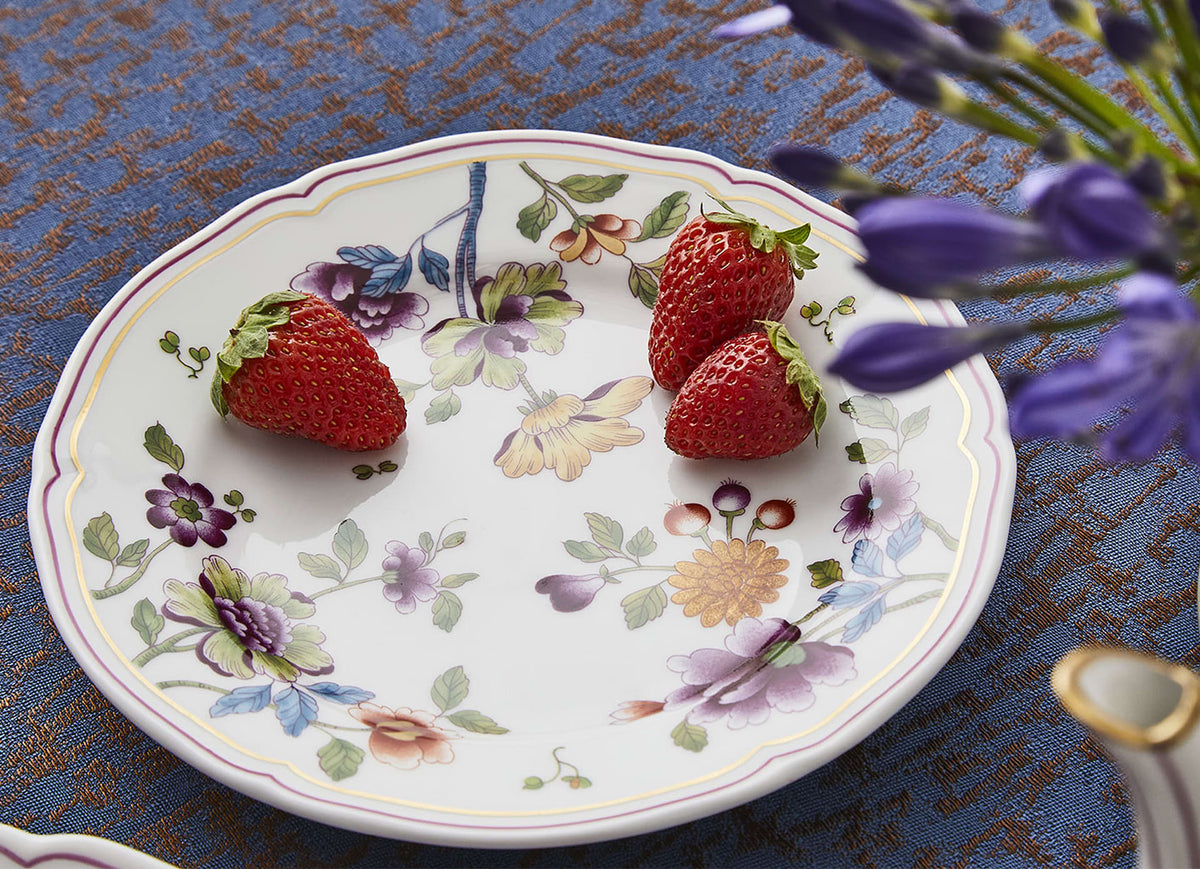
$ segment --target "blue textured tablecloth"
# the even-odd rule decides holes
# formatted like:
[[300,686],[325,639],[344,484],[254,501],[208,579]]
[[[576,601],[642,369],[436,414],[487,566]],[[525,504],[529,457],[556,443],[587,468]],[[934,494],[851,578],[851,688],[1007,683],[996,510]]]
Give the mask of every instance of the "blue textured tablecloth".
[[[870,171],[919,190],[1015,204],[1015,182],[1037,159],[1027,151],[939,120],[880,92],[859,65],[780,31],[735,44],[716,43],[706,35],[715,24],[763,5],[712,0],[502,0],[485,4],[453,0],[4,0],[0,6],[0,517],[0,821],[34,832],[90,833],[114,839],[181,866],[378,865],[1133,866],[1136,845],[1124,787],[1112,765],[1049,693],[1048,670],[1065,651],[1084,642],[1124,643],[1198,666],[1195,580],[1200,489],[1194,468],[1171,451],[1140,467],[1106,468],[1082,449],[1056,444],[1021,444],[1012,531],[1003,567],[982,618],[947,667],[889,723],[848,754],[799,782],[741,808],[656,834],[569,849],[491,853],[413,845],[345,832],[278,811],[215,783],[157,746],[109,705],[77,667],[48,616],[31,553],[25,513],[34,437],[66,359],[92,317],[140,267],[243,199],[326,163],[446,134],[516,127],[574,130],[693,148],[748,167],[765,168],[766,146],[783,139],[823,144]],[[1098,59],[1059,33],[1042,0],[1010,3],[1006,14],[1105,82]],[[1001,375],[1043,368],[1096,336],[1032,339],[991,360]],[[964,314],[986,321],[1089,307],[1091,295],[1008,305],[978,303]]]

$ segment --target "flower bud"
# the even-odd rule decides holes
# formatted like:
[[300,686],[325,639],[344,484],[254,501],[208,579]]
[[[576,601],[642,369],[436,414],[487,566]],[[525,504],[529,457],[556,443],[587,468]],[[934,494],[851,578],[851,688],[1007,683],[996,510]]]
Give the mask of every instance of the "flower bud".
[[975,7],[963,5],[955,9],[951,21],[952,26],[967,44],[980,51],[1015,60],[1020,60],[1030,55],[1035,49],[1026,37],[1014,30],[1005,26],[999,18]]
[[919,106],[953,116],[969,101],[965,93],[948,78],[927,66],[916,64],[907,64],[897,69],[889,70],[870,65],[869,70],[879,82],[902,98]]
[[781,175],[802,186],[827,187],[844,190],[877,191],[881,189],[875,181],[864,174],[848,167],[835,157],[822,149],[806,146],[780,145],[771,149],[769,157],[774,167]]
[[1161,68],[1171,63],[1171,53],[1169,47],[1165,45],[1145,22],[1123,14],[1107,12],[1099,19],[1105,42],[1113,56],[1119,60],[1130,64]]
[[1056,16],[1065,24],[1078,30],[1090,37],[1099,41],[1102,36],[1095,7],[1087,0],[1050,0],[1051,7]]

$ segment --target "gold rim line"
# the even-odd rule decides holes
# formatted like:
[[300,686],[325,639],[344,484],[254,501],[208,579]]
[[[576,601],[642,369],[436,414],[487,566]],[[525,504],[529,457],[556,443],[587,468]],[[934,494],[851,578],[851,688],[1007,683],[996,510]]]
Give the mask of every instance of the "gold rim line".
[[[1137,749],[1166,749],[1187,737],[1200,719],[1200,683],[1190,670],[1180,664],[1170,663],[1144,653],[1121,647],[1088,646],[1074,649],[1057,662],[1052,672],[1051,684],[1063,707],[1081,722],[1101,736],[1127,747]],[[1085,669],[1101,661],[1121,658],[1136,662],[1167,678],[1181,688],[1180,699],[1174,708],[1161,720],[1149,726],[1141,726],[1121,721],[1101,709],[1083,690],[1080,683]]]
[[[118,333],[102,359],[74,423],[68,447],[78,475],[69,488],[63,509],[81,591],[96,631],[104,639],[115,658],[148,689],[149,693],[202,731],[247,758],[288,770],[293,776],[324,791],[375,802],[458,816],[502,817],[531,817],[579,813],[621,805],[692,787],[724,776],[749,762],[765,748],[792,742],[821,730],[893,670],[920,644],[946,605],[958,577],[965,554],[962,545],[970,525],[979,490],[979,463],[964,443],[971,424],[971,406],[964,391],[952,371],[945,374],[963,406],[963,418],[956,444],[970,464],[972,477],[959,536],[960,543],[950,575],[932,613],[901,654],[818,723],[802,731],[761,743],[728,765],[698,777],[635,795],[613,800],[565,808],[522,811],[497,811],[438,806],[345,788],[315,778],[288,760],[264,756],[236,743],[172,699],[126,659],[101,622],[85,580],[83,564],[71,511],[74,497],[86,474],[77,450],[81,429],[112,359],[131,328],[159,298],[182,279],[269,224],[285,218],[314,216],[335,200],[355,191],[476,162],[497,162],[533,159],[587,164],[686,181],[716,196],[719,188],[705,180],[681,172],[651,169],[592,158],[534,152],[487,155],[442,162],[436,165],[358,182],[338,189],[309,209],[293,209],[265,217],[165,282],[140,305]],[[802,223],[780,208],[756,197],[724,196],[727,201],[752,203],[794,223]],[[812,234],[861,263],[862,255],[813,226]],[[911,299],[901,296],[920,323],[928,323]]]

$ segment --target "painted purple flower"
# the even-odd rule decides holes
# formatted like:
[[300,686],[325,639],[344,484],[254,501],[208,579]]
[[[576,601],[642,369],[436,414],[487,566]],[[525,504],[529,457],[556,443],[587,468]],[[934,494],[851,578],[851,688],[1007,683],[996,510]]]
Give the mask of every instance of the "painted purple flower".
[[[1102,456],[1109,461],[1148,459],[1175,430],[1189,455],[1200,460],[1200,314],[1188,299],[1180,295],[1174,281],[1164,275],[1138,274],[1123,282],[1118,300],[1127,320],[1110,334],[1093,359],[1071,361],[1013,388],[1010,406],[1013,434],[1021,438],[1038,437],[1069,438],[1097,442]],[[1128,408],[1122,419],[1099,434],[1093,428],[1116,407]]]
[[372,276],[372,269],[348,263],[317,262],[309,265],[304,273],[296,276],[291,282],[291,288],[327,300],[340,310],[374,343],[387,340],[397,328],[416,330],[424,328],[423,316],[429,311],[429,303],[421,294],[410,292],[396,292],[373,296],[364,294],[363,290]]
[[974,355],[1000,347],[1021,336],[1027,330],[1021,324],[1004,324],[989,326],[951,327],[897,322],[871,324],[851,334],[828,370],[860,389],[871,392],[894,392],[918,386]]
[[393,602],[397,611],[404,614],[414,612],[418,603],[432,600],[438,593],[435,585],[441,578],[435,569],[425,567],[426,553],[418,548],[411,548],[399,541],[391,541],[385,546],[388,553],[382,563],[384,577],[383,596]]
[[175,621],[208,629],[196,647],[197,658],[219,674],[244,679],[251,679],[256,673],[291,682],[302,674],[321,675],[333,672],[333,659],[320,646],[326,636],[315,626],[297,622],[314,615],[316,607],[312,600],[302,593],[288,590],[285,576],[260,573],[252,578],[214,554],[204,559],[197,584],[171,579],[163,585],[167,599],[162,609],[164,615]]
[[1034,222],[1006,216],[990,210],[947,199],[920,197],[889,197],[871,202],[861,207],[856,215],[859,221],[859,235],[867,252],[867,261],[860,267],[872,280],[889,289],[919,297],[940,296],[962,284],[973,285],[980,276],[1002,267],[1040,258],[1047,253],[1043,229]]
[[920,486],[913,479],[913,473],[909,470],[900,470],[891,462],[881,466],[874,474],[864,474],[859,481],[860,492],[844,499],[840,505],[845,514],[834,527],[835,532],[842,531],[844,543],[858,537],[875,538],[885,531],[892,531],[899,527],[903,520],[915,511],[916,505],[912,498]]
[[535,585],[535,591],[549,596],[552,607],[558,612],[574,612],[582,609],[590,604],[599,590],[606,584],[604,578],[596,574],[587,575],[551,575],[539,579]]
[[[670,657],[666,665],[679,674],[685,686],[666,696],[665,705],[668,709],[699,701],[686,716],[689,722],[699,725],[728,718],[728,728],[736,729],[766,721],[772,709],[782,712],[799,712],[815,703],[814,684],[841,685],[856,676],[853,653],[850,649],[821,642],[801,643],[799,629],[779,618],[759,619],[748,617],[740,620],[725,641],[725,649],[700,649],[691,654]],[[772,646],[782,652],[776,657]]]
[[147,510],[147,519],[154,528],[169,528],[170,536],[179,544],[186,547],[193,546],[199,538],[212,547],[221,547],[228,541],[224,531],[232,528],[236,521],[234,515],[225,510],[213,506],[214,498],[211,492],[202,484],[190,484],[178,474],[167,474],[161,480],[166,489],[153,489],[146,492],[145,497],[152,506]]
[[1097,163],[1078,163],[1065,168],[1052,167],[1033,173],[1022,183],[1021,190],[1034,216],[1057,250],[1082,259],[1108,259],[1141,254],[1160,244],[1160,235],[1152,214],[1131,184],[1111,169]]

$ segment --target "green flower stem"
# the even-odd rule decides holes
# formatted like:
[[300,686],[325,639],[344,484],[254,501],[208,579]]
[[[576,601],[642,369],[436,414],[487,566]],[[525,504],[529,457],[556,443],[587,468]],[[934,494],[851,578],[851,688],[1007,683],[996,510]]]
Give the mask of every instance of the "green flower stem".
[[168,538],[145,557],[134,572],[116,585],[99,590],[95,590],[91,592],[93,598],[99,600],[115,596],[127,590],[141,579],[152,561],[156,556],[173,543],[173,539]]
[[519,165],[525,172],[530,177],[541,186],[545,193],[555,198],[571,215],[575,221],[579,221],[581,217],[578,212],[574,209],[569,200],[556,191],[553,186],[534,170],[532,170],[524,160]]
[[904,582],[932,581],[945,582],[949,577],[949,573],[938,573],[908,574],[903,577]]
[[1134,274],[1138,269],[1131,264],[1100,273],[1087,275],[1077,278],[1050,282],[1026,284],[1015,283],[998,286],[990,289],[988,293],[991,297],[1002,300],[1028,295],[1047,293],[1061,294],[1112,283]]
[[[1200,153],[1200,140],[1191,126],[1182,108],[1161,75],[1154,76],[1155,88],[1151,88],[1145,77],[1137,70],[1127,64],[1120,64],[1127,78],[1135,87],[1141,96],[1172,132],[1181,143],[1191,148],[1193,154]],[[1155,92],[1156,88],[1162,94],[1162,100]]]
[[1112,126],[1101,118],[1065,99],[1044,84],[1020,70],[1010,69],[1001,73],[1004,79],[1027,90],[1043,102],[1071,118],[1087,130],[1104,139],[1112,132]]
[[1023,58],[1024,65],[1045,83],[1101,119],[1111,130],[1125,130],[1134,134],[1146,150],[1155,154],[1178,169],[1195,171],[1195,166],[1184,162],[1175,151],[1163,144],[1149,127],[1101,91],[1048,57],[1035,53]]
[[[606,576],[614,576],[626,573],[644,571],[675,571],[674,565],[638,565],[626,567],[611,571]],[[657,583],[661,585],[666,579]]]
[[334,592],[357,586],[384,580],[384,575],[378,575],[348,582],[342,582],[336,585],[319,590],[307,596],[311,599],[315,599]]
[[524,372],[518,374],[518,381],[525,390],[536,407],[543,408],[548,405],[538,394],[526,376]]
[[1182,55],[1186,66],[1194,70],[1200,70],[1200,42],[1188,8],[1183,0],[1162,0],[1161,7],[1173,38],[1173,42]]
[[230,693],[228,690],[205,683],[191,680],[168,680],[155,683],[156,687],[163,689],[182,687],[189,687],[207,690],[225,695]]
[[1022,126],[1011,119],[979,103],[966,100],[947,113],[950,117],[972,126],[1010,138],[1034,148],[1040,144],[1042,136],[1036,131]]
[[1033,321],[1027,324],[1029,331],[1038,334],[1052,334],[1077,329],[1089,328],[1118,318],[1120,312],[1116,310],[1108,310],[1082,317],[1062,320],[1043,320]]
[[180,640],[212,630],[204,627],[193,627],[184,630],[161,642],[150,646],[137,655],[132,662],[136,667],[142,668],[150,661],[162,654],[185,650],[177,648]]

